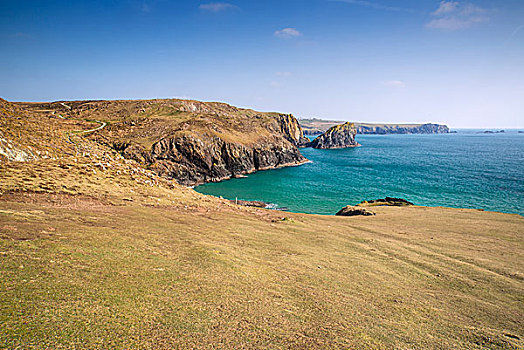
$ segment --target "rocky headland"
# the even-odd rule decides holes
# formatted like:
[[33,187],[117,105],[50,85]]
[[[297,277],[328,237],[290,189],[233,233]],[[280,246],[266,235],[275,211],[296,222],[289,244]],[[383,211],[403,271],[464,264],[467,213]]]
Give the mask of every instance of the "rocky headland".
[[330,128],[324,133],[316,138],[307,145],[310,147],[320,149],[330,149],[341,148],[354,147],[361,146],[355,140],[355,136],[357,132],[354,123],[346,122],[346,123],[334,126]]
[[252,110],[238,108],[222,103],[170,99],[165,100],[115,101],[68,101],[48,103],[23,103],[11,104],[20,109],[52,118],[80,122],[88,120],[102,121],[108,125],[90,137],[116,150],[126,158],[131,159],[162,176],[176,180],[180,184],[191,186],[207,182],[215,182],[260,170],[301,164],[307,160],[301,154],[298,147],[303,147],[310,141],[303,136],[302,130],[296,118],[290,114],[257,112]]
[[[384,124],[360,123],[354,122],[358,134],[377,134],[381,135],[388,134],[429,134],[448,133],[450,132],[449,128],[445,125],[431,123],[419,124]],[[344,123],[344,121],[314,119],[301,119],[299,120],[305,135],[318,135],[323,133],[333,126]]]

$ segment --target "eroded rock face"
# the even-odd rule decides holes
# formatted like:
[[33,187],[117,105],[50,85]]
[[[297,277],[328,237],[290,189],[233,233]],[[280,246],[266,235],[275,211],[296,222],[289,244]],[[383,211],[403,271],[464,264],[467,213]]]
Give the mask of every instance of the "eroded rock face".
[[146,165],[160,175],[175,179],[182,185],[195,185],[207,182],[215,182],[260,170],[300,164],[306,161],[294,145],[280,137],[270,137],[249,147],[244,145],[225,141],[217,137],[210,138],[200,137],[193,135],[183,135],[178,137],[162,139],[154,144],[149,152],[137,145],[132,145],[121,151],[124,156]]
[[280,117],[281,132],[287,140],[294,144],[295,146],[300,147],[306,147],[309,142],[310,142],[308,138],[304,136],[303,131],[297,119],[290,114],[281,114]]
[[340,211],[336,213],[336,215],[341,216],[371,216],[375,215],[375,213],[364,208],[355,206],[348,205],[340,210]]
[[311,147],[319,149],[328,149],[341,148],[354,147],[361,146],[355,140],[355,136],[357,132],[354,123],[346,122],[346,123],[334,126],[329,129],[324,133],[316,138],[307,145]]

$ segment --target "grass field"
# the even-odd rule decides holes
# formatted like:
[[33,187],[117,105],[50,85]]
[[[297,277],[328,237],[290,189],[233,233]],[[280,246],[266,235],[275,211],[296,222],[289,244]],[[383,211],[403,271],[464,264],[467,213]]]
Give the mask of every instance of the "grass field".
[[238,208],[219,200],[190,201],[191,205],[111,205],[92,198],[62,194],[13,194],[0,201],[0,263],[2,279],[0,298],[0,347],[11,348],[304,348],[469,348],[518,348],[523,346],[523,327],[522,232],[524,221],[521,216],[466,210],[414,207],[376,207],[377,216],[351,218],[284,213],[259,209]]

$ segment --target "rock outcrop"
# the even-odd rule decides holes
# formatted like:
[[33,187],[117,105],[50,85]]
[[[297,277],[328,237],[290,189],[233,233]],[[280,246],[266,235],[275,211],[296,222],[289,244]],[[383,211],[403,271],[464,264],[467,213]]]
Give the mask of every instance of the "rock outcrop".
[[283,136],[289,141],[298,147],[306,147],[310,140],[304,136],[304,133],[297,119],[291,114],[282,114],[278,117],[280,117],[280,131]]
[[329,129],[324,133],[316,138],[307,145],[311,147],[319,149],[328,149],[341,148],[354,147],[361,146],[355,140],[355,136],[357,132],[354,123],[346,122],[346,123],[334,126]]
[[384,199],[380,199],[367,201],[364,201],[356,205],[359,206],[410,206],[414,205],[413,203],[401,198],[385,197]]
[[343,216],[371,216],[375,215],[375,213],[364,208],[355,206],[347,205],[347,206],[343,208],[334,215]]

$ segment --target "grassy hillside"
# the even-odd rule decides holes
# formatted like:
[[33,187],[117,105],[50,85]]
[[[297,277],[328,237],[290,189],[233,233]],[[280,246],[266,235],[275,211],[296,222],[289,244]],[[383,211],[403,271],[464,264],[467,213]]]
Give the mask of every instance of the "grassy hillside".
[[[98,142],[104,134],[67,133],[95,128],[97,122],[67,120],[27,112],[26,120],[65,123],[63,127],[25,130],[21,119],[10,119],[21,123],[19,140],[42,140],[29,147],[41,151],[55,139],[54,156],[27,162],[0,161],[0,349],[77,349],[269,348],[450,349],[516,349],[524,347],[523,217],[516,215],[460,209],[414,207],[373,207],[373,217],[340,217],[287,213],[232,205],[228,201],[203,195],[160,177]],[[2,128],[4,135],[13,132]]]
[[255,143],[264,137],[272,136],[267,126],[271,124],[278,113],[266,113],[245,109],[237,108],[224,103],[202,102],[189,100],[167,99],[151,100],[92,101],[70,101],[46,103],[15,103],[17,107],[22,108],[30,113],[42,116],[62,116],[69,120],[100,120],[110,124],[100,133],[100,137],[105,137],[111,142],[133,142],[148,148],[158,139],[184,133],[201,134],[210,137],[217,136],[229,141],[245,144]]

